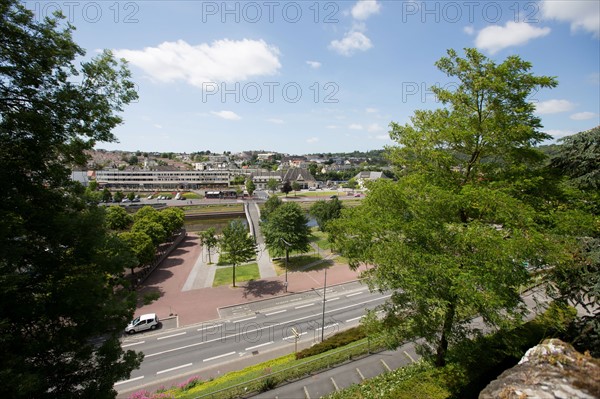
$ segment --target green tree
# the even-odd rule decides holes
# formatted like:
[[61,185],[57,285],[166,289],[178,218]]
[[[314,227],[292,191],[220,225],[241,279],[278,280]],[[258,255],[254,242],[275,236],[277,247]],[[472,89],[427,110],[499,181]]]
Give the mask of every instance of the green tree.
[[125,197],[123,193],[121,191],[117,191],[113,196],[113,200],[116,202],[120,203]]
[[281,256],[285,254],[289,262],[289,251],[307,252],[310,248],[310,237],[311,235],[309,227],[307,226],[308,220],[303,210],[297,203],[291,202],[286,202],[279,206],[271,213],[266,221],[261,224],[262,231],[265,239],[265,243],[267,247],[274,256]]
[[125,209],[120,206],[109,206],[106,210],[106,223],[108,228],[112,230],[124,230],[128,228],[133,223],[133,219],[131,215],[127,213]]
[[561,139],[562,144],[559,148],[559,152],[551,161],[551,167],[562,174],[571,178],[570,182],[580,188],[600,190],[600,125],[593,129],[570,136]]
[[130,192],[126,197],[131,201],[133,201],[135,198],[135,194],[134,192]]
[[314,217],[321,231],[327,231],[326,226],[329,221],[339,218],[341,215],[341,211],[343,207],[342,202],[336,197],[329,201],[325,201],[321,200],[316,202],[311,206],[309,210],[309,214]]
[[598,172],[600,152],[600,126],[563,139],[549,165],[549,171],[563,180],[557,197],[548,202],[556,205],[547,212],[552,216],[552,231],[559,237],[571,244],[569,248],[570,256],[569,261],[549,269],[547,291],[549,295],[559,301],[585,308],[588,312],[575,322],[574,343],[582,350],[588,350],[596,357],[600,355],[600,194],[597,189],[600,185],[600,176]]
[[289,181],[287,179],[283,184],[281,188],[281,192],[285,194],[287,198],[288,193],[292,191],[292,187]]
[[301,188],[300,184],[296,181],[295,181],[291,183],[291,188],[295,193],[295,197],[297,192],[297,191],[301,190]]
[[0,204],[0,300],[2,304],[0,311],[0,396],[14,398],[111,398],[115,396],[114,383],[129,378],[131,371],[139,365],[143,355],[122,350],[119,339],[135,308],[135,294],[128,289],[126,280],[120,277],[133,258],[123,242],[106,230],[103,210],[85,202],[83,188],[70,181],[71,166],[86,164],[86,154],[98,141],[114,141],[112,130],[123,121],[118,114],[124,106],[136,98],[128,70],[106,51],[86,61],[83,50],[72,39],[73,28],[58,18],[38,19],[17,0],[4,0],[0,6],[0,30],[2,34],[0,53],[0,182],[6,192]]
[[119,234],[119,238],[125,242],[125,243],[135,256],[137,260],[137,264],[131,266],[131,272],[134,273],[135,266],[146,265],[153,261],[156,253],[156,248],[151,239],[147,234],[139,231],[132,232],[123,232]]
[[248,193],[251,197],[256,189],[256,186],[252,179],[250,178],[248,178],[245,184],[246,190]]
[[239,220],[234,220],[229,225],[224,228],[222,237],[220,241],[220,248],[222,253],[224,253],[232,264],[232,268],[233,272],[232,277],[233,285],[235,288],[235,270],[236,266],[242,263],[247,262],[255,258],[256,254],[256,245],[253,239],[249,234],[247,227]]
[[272,178],[269,178],[267,182],[267,187],[273,194],[277,189],[279,185],[279,184],[276,179]]
[[136,220],[130,230],[132,233],[139,232],[143,233],[150,237],[155,247],[157,247],[161,244],[165,242],[167,238],[167,233],[164,227],[159,221],[155,221],[150,219],[139,219],[141,220]]
[[349,179],[345,185],[344,183],[344,187],[352,189],[356,189],[358,187],[358,183],[354,177],[353,177]]
[[312,163],[308,165],[308,167],[309,173],[314,177],[316,178],[320,173],[321,168],[319,166],[317,163]]
[[102,191],[102,201],[105,202],[110,202],[112,199],[112,195],[108,189],[106,188],[105,187]]
[[164,228],[167,236],[171,236],[181,229],[184,225],[184,221],[185,217],[184,212],[181,208],[171,207],[158,212],[159,219],[161,224]]
[[211,227],[201,233],[200,234],[200,238],[201,244],[205,247],[208,254],[209,260],[209,264],[212,264],[211,257],[211,252],[212,248],[218,247],[219,241],[216,235],[216,231],[214,227]]
[[274,195],[273,195],[268,198],[263,207],[261,211],[261,219],[266,220],[267,220],[272,213],[280,206],[284,203],[283,202],[278,196]]
[[88,187],[90,191],[97,191],[98,189],[98,182],[96,180],[93,180],[89,181]]
[[147,220],[156,222],[161,223],[159,212],[154,207],[150,206],[144,206],[137,211],[133,216],[134,221],[137,222],[143,220]]
[[247,178],[243,175],[236,175],[231,182],[232,185],[241,185],[245,183],[246,179]]
[[435,348],[435,365],[444,366],[449,344],[459,342],[473,332],[469,323],[474,314],[480,314],[487,325],[504,327],[520,322],[523,310],[518,290],[529,278],[525,263],[535,267],[562,262],[560,247],[550,242],[536,223],[536,210],[513,194],[512,187],[526,171],[539,165],[543,156],[533,147],[549,136],[539,131],[541,121],[534,114],[534,105],[526,99],[538,89],[557,85],[553,78],[533,76],[530,64],[513,55],[497,65],[474,49],[465,49],[466,58],[461,58],[452,50],[435,64],[440,70],[459,82],[455,89],[431,88],[446,108],[414,112],[412,123],[402,126],[392,122],[390,136],[400,145],[389,149],[391,159],[398,168],[399,182],[377,181],[370,186],[370,193],[359,207],[343,211],[343,217],[328,225],[334,246],[349,258],[353,268],[361,262],[374,265],[367,273],[373,286],[394,291],[383,324],[387,333],[398,341],[421,337]]

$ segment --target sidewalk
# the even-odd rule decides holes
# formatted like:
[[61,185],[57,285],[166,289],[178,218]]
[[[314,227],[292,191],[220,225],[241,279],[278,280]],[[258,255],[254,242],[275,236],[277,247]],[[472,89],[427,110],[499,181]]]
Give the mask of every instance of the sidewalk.
[[[148,278],[139,291],[141,297],[148,293],[155,292],[160,293],[160,298],[148,305],[137,306],[135,314],[156,313],[160,319],[177,314],[179,326],[194,324],[219,318],[218,308],[268,298],[286,295],[284,286],[285,276],[272,277],[241,283],[236,287],[227,286],[211,287],[213,278],[211,268],[216,267],[207,265],[208,258],[202,250],[198,236],[189,232],[188,235],[164,262]],[[323,269],[304,272],[288,272],[288,294],[300,292],[323,286],[325,273]],[[341,264],[332,266],[327,269],[327,286],[357,280],[361,270],[353,271],[346,265]],[[261,257],[270,262],[266,251]]]

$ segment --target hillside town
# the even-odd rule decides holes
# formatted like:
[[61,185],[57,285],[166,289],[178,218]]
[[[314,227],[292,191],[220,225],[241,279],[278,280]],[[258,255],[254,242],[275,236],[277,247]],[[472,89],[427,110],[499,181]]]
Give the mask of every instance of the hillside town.
[[137,192],[151,192],[159,190],[208,190],[238,186],[251,179],[257,190],[265,190],[278,191],[286,181],[298,190],[310,190],[341,187],[355,189],[364,189],[366,182],[393,176],[390,165],[383,157],[382,151],[374,151],[370,153],[295,155],[267,152],[249,151],[232,154],[228,152],[216,154],[210,152],[192,153],[129,152],[96,150],[88,153],[89,159],[86,169],[73,171],[72,177],[86,186],[91,180],[96,181],[99,187],[111,190],[133,190]]

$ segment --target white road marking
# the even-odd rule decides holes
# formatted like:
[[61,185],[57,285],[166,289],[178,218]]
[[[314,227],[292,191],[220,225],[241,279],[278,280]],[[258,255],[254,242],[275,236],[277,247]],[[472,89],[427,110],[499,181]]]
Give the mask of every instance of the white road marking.
[[277,314],[283,313],[287,311],[287,309],[282,309],[284,310],[274,311],[276,312],[265,313],[265,316],[269,316]]
[[213,360],[224,357],[232,355],[236,353],[237,352],[234,351],[220,355],[209,358],[203,360],[203,362],[205,362]]
[[358,292],[346,295],[346,297],[350,297],[362,294],[365,292],[363,291],[359,291],[361,292]]
[[256,345],[251,347],[245,348],[245,351],[251,351],[258,348],[269,345],[274,343],[274,341],[269,341],[271,342],[268,342]]
[[234,321],[234,323],[238,323],[250,320],[256,319],[257,317],[258,316],[255,316],[251,317],[239,320]]
[[[325,326],[325,329],[336,326],[340,325],[337,323],[333,323],[335,324],[332,324]],[[316,328],[315,331],[323,329],[320,327],[318,328]]]
[[188,367],[192,365],[192,363],[187,363],[189,364],[182,365],[175,367],[159,371],[156,373],[157,375],[168,372],[176,370],[183,368]]
[[197,331],[202,331],[204,330],[218,328],[223,326],[222,322],[221,324],[216,325],[212,326],[208,326],[201,328],[197,329]]
[[133,346],[145,343],[145,341],[140,341],[138,342],[132,343],[130,344],[122,345],[122,348],[130,347]]
[[157,340],[160,340],[174,337],[182,335],[185,335],[186,334],[185,330],[184,332],[179,333],[167,336],[157,338]]
[[[296,336],[292,335],[293,336],[289,336],[282,339],[283,340],[287,340],[296,338]],[[301,336],[307,334],[307,332],[303,332],[298,335],[299,336]]]
[[339,297],[333,297],[335,298],[326,299],[326,302],[330,302],[333,301],[338,300],[341,298]]
[[352,318],[345,321],[347,323],[361,319],[364,316],[360,316],[358,317]]
[[127,383],[139,380],[144,378],[144,376],[140,376],[138,377],[137,377],[122,381],[120,381],[114,384],[116,386],[118,385]]
[[[145,358],[148,358],[180,350],[186,349],[208,343],[214,342],[228,338],[226,337],[221,337],[210,340],[196,343],[155,353],[145,355]],[[342,307],[335,309],[327,310],[326,313],[331,313],[362,305],[368,303],[380,300],[386,298],[391,297],[391,294],[376,298]],[[253,330],[246,331],[245,334],[250,333],[256,331],[260,331],[266,329],[274,328],[281,325],[292,323],[294,323],[298,321],[315,317],[314,315],[307,316],[267,326]],[[251,319],[255,318],[256,316],[252,318]],[[231,335],[232,337],[235,335]]]
[[311,306],[315,305],[313,304],[315,303],[312,303],[303,305],[299,306],[297,306],[293,309],[299,309]]

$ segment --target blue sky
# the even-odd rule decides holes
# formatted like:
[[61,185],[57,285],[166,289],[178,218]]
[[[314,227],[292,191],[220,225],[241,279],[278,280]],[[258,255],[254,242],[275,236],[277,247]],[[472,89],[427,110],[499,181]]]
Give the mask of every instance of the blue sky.
[[338,152],[379,149],[392,143],[387,134],[389,121],[406,123],[416,109],[440,107],[427,88],[436,84],[452,86],[453,82],[435,68],[434,62],[446,54],[446,49],[475,47],[499,63],[511,54],[532,62],[534,74],[556,76],[560,86],[531,95],[546,131],[557,138],[600,125],[600,2],[595,0],[573,1],[286,1],[154,1],[26,1],[25,5],[41,17],[59,8],[77,28],[74,38],[91,55],[105,48],[128,60],[141,98],[124,111],[125,123],[114,131],[121,143],[100,143],[97,148],[173,152],[267,150],[291,153]]

